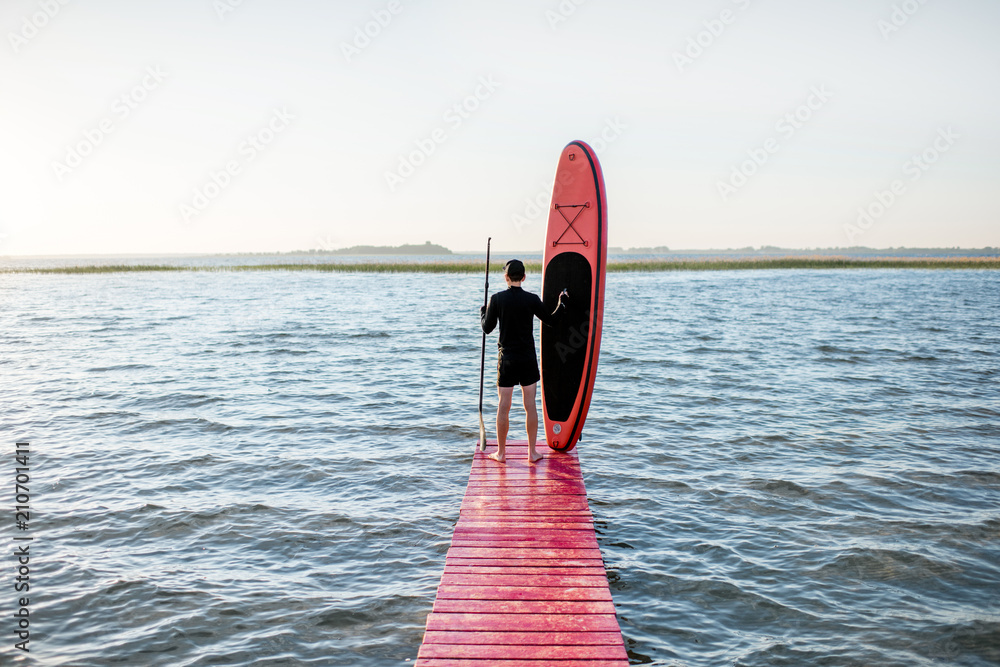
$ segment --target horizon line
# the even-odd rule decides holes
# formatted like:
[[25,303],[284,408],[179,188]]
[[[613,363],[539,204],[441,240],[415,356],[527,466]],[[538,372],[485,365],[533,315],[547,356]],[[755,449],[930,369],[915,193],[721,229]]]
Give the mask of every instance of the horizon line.
[[[737,252],[820,252],[824,251],[861,252],[920,251],[954,252],[971,251],[1000,253],[1000,246],[967,247],[955,246],[891,246],[884,248],[864,246],[843,246],[798,248],[763,245],[757,247],[751,246],[720,248],[672,248],[665,246],[648,246],[634,247],[610,246],[607,252],[619,254],[695,254]],[[117,257],[197,257],[310,254],[317,255],[327,254],[345,256],[345,251],[360,247],[367,247],[388,250],[404,247],[413,247],[418,244],[404,244],[400,246],[378,246],[361,244],[337,249],[319,249],[243,251],[118,252],[102,253],[0,254],[0,259],[29,258],[94,258]],[[449,254],[430,253],[422,256],[485,255],[483,251],[453,250],[449,249]],[[526,255],[543,254],[543,250],[521,249],[494,249],[494,252],[512,253]],[[373,253],[358,253],[353,256],[369,256]],[[416,257],[422,255],[414,253],[401,253]],[[392,253],[376,253],[389,255]]]

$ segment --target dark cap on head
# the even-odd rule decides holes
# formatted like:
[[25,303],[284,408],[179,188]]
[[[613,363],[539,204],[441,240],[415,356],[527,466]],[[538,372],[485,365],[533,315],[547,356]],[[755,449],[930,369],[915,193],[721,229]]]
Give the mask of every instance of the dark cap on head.
[[511,259],[505,264],[504,269],[505,274],[513,281],[517,282],[523,280],[525,276],[525,268],[523,263],[517,259]]

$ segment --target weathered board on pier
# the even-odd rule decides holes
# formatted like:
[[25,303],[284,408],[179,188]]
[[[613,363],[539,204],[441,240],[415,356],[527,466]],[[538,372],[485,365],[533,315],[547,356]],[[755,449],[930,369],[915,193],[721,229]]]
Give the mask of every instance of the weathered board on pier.
[[[506,448],[506,464],[496,463],[477,451],[435,601],[416,663],[417,667],[536,667],[557,664],[561,667],[626,667],[628,660],[597,541],[577,454],[551,451],[540,441],[538,449],[546,458],[536,464],[527,463],[527,442],[509,441]],[[493,440],[488,451],[496,450]]]

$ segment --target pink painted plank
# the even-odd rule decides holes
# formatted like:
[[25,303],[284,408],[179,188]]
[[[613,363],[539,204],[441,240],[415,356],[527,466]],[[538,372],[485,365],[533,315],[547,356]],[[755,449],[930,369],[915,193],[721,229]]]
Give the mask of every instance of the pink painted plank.
[[466,487],[466,491],[475,490],[493,490],[500,491],[512,489],[534,488],[538,489],[568,487],[578,491],[581,487],[585,488],[579,474],[573,471],[566,471],[566,473],[556,476],[549,474],[544,479],[540,479],[518,475],[470,475],[469,482]]
[[[502,550],[506,552],[519,552],[508,558],[559,558],[560,553],[571,551],[577,552],[581,551],[600,552],[596,542],[572,541],[568,540],[560,541],[530,541],[502,540],[488,541],[471,539],[467,540],[455,538],[450,549],[460,554],[459,550],[477,549],[482,550]],[[491,557],[504,557],[502,553],[491,554]],[[528,551],[535,553],[519,553]]]
[[497,632],[516,631],[549,632],[603,632],[620,631],[615,614],[589,614],[580,616],[567,614],[555,615],[546,614],[448,613],[431,612],[427,618],[427,630],[438,630],[493,631]]
[[584,523],[590,521],[590,516],[581,514],[549,514],[539,513],[528,515],[509,516],[497,511],[492,512],[479,510],[475,512],[462,513],[456,526],[469,522],[477,523],[492,522],[510,522],[514,520],[523,519],[524,525],[535,523]]
[[538,514],[556,511],[568,511],[589,512],[585,497],[578,500],[560,499],[556,501],[527,497],[515,497],[500,499],[486,499],[474,497],[466,497],[459,508],[465,513],[469,510],[499,512],[517,511],[517,512]]
[[[566,505],[561,506],[557,503],[548,502],[545,507],[528,505],[524,508],[510,508],[504,510],[512,513],[511,520],[518,520],[518,515],[545,514],[571,514],[584,515],[593,518],[588,505],[586,496],[572,496],[567,499],[574,501],[572,506]],[[476,496],[463,496],[463,506],[460,506],[462,516],[476,509],[471,503],[465,504],[470,500],[479,500],[479,510],[487,509],[496,511],[496,501],[490,502],[490,497]]]
[[517,484],[506,482],[501,486],[491,481],[486,481],[467,487],[466,496],[473,496],[496,497],[533,495],[531,496],[550,495],[562,496],[567,495],[586,495],[586,490],[582,485],[573,483],[561,484],[553,483],[545,484],[531,483]]
[[526,600],[539,601],[543,600],[586,601],[612,601],[610,591],[605,588],[597,587],[584,588],[564,587],[495,586],[465,585],[442,585],[438,588],[437,600],[450,599],[477,600]]
[[539,479],[550,479],[565,478],[571,475],[573,479],[582,479],[581,468],[578,463],[552,464],[544,464],[540,466],[519,466],[515,461],[509,461],[505,464],[496,464],[491,461],[479,463],[470,469],[470,478],[482,475],[503,477],[507,476],[516,477],[523,477]]
[[473,470],[470,474],[468,482],[474,485],[482,485],[492,482],[514,482],[520,484],[526,484],[544,482],[569,483],[582,483],[581,470],[569,467],[543,471],[496,470],[492,469]]
[[[509,520],[518,520],[526,516],[540,516],[544,515],[561,516],[581,516],[592,520],[592,514],[586,503],[586,498],[583,498],[583,503],[575,502],[570,506],[548,503],[548,506],[533,506],[529,505],[523,508],[506,508],[503,512],[504,516],[509,516]],[[478,507],[471,503],[460,506],[460,515],[463,516],[474,513],[498,513],[498,503],[488,502],[484,498],[473,496],[473,499],[479,498]],[[468,497],[463,497],[464,504]]]
[[535,479],[518,475],[506,475],[502,476],[488,475],[476,475],[470,476],[469,483],[466,487],[466,492],[480,492],[485,490],[501,492],[505,491],[520,492],[525,489],[534,489],[540,491],[548,489],[570,489],[575,495],[579,495],[585,491],[586,486],[581,487],[582,482],[578,473],[568,472],[563,475],[547,475],[548,479],[542,483]]
[[454,532],[454,538],[469,539],[478,538],[482,540],[497,539],[530,540],[573,540],[585,538],[596,542],[596,536],[593,530],[531,529],[512,528],[506,529],[492,527],[475,529],[458,523]]
[[629,662],[625,660],[562,660],[555,662],[547,659],[535,660],[516,659],[508,660],[497,659],[486,661],[478,659],[424,658],[419,659],[414,663],[415,667],[551,667],[555,666],[560,667],[629,667]]
[[[564,498],[568,500],[576,500],[586,497],[585,489],[570,485],[548,486],[514,485],[509,482],[487,482],[481,485],[477,485],[467,488],[465,498],[471,497],[482,498],[529,497],[549,500],[557,498]],[[504,485],[498,489],[496,485]]]
[[524,473],[542,476],[547,473],[570,470],[581,470],[578,460],[567,458],[546,457],[540,462],[533,464],[527,464],[526,453],[512,452],[505,463],[501,464],[490,459],[477,457],[469,470],[475,473],[483,472],[508,473]]
[[596,536],[593,530],[553,529],[533,529],[511,528],[506,529],[493,527],[483,528],[471,528],[460,522],[455,529],[455,537],[463,539],[479,537],[483,539],[502,538],[506,537],[519,540],[540,540],[557,539],[570,540],[587,537],[596,541]]
[[543,548],[547,549],[560,548],[582,548],[591,549],[598,548],[598,544],[594,535],[558,535],[522,536],[495,534],[469,534],[456,534],[452,542],[452,547],[459,547],[468,546],[472,547],[523,548]]
[[544,586],[569,587],[595,587],[604,588],[608,587],[607,577],[556,574],[550,575],[537,575],[451,574],[442,575],[441,585],[500,586]]
[[[543,522],[566,521],[579,522],[589,519],[589,516],[581,514],[568,514],[564,513],[556,514],[550,513],[539,512],[528,515],[522,515],[526,523],[535,522]],[[463,511],[460,517],[460,521],[487,521],[502,520],[512,518],[508,515],[504,516],[502,508],[487,509],[485,508],[480,508],[473,512]]]
[[506,548],[488,547],[484,548],[472,547],[453,547],[448,550],[453,557],[509,558],[531,558],[535,559],[546,558],[551,559],[600,558],[600,549],[568,548],[545,549],[541,548],[530,549],[526,548]]
[[472,530],[522,530],[526,531],[549,530],[578,530],[593,533],[594,529],[593,522],[581,520],[575,518],[563,519],[512,521],[482,519],[477,521],[474,517],[466,517],[462,516],[455,527]]
[[504,474],[519,473],[535,475],[540,477],[553,472],[574,471],[580,471],[581,467],[578,462],[574,460],[547,458],[538,463],[531,465],[526,463],[526,453],[522,455],[515,452],[503,465],[488,459],[477,459],[471,467],[471,473],[488,473]]
[[478,659],[428,658],[418,658],[414,665],[418,667],[551,667],[555,666],[562,667],[629,667],[630,663],[626,661],[611,660],[561,660],[557,662],[549,660],[525,660],[521,659],[505,660],[498,659],[486,661]]
[[[547,518],[526,521],[522,524],[514,522],[505,522],[511,525],[503,525],[498,521],[484,517],[462,517],[455,526],[455,531],[465,533],[503,534],[514,533],[539,537],[551,536],[574,536],[587,535],[597,537],[592,525],[582,521],[577,517],[567,520]],[[584,527],[568,525],[579,524]]]
[[[541,501],[546,501],[546,510],[556,510],[565,512],[570,511],[580,512],[590,514],[586,495],[557,496],[543,495],[536,496]],[[494,504],[498,496],[475,494],[468,494],[463,497],[463,504],[470,500],[478,500],[482,503]],[[572,501],[572,506],[560,506],[558,502],[552,502],[558,499],[565,499],[566,502]],[[535,497],[513,494],[511,497],[524,501]],[[539,507],[533,507],[529,506],[529,510],[537,511]]]
[[[565,540],[561,541],[533,541],[499,540],[493,541],[454,539],[451,549],[457,551],[461,549],[478,549],[503,550],[507,552],[532,551],[536,553],[515,555],[510,558],[528,557],[533,558],[558,558],[560,553],[568,551],[599,551],[597,543],[593,541],[589,542]],[[493,554],[493,557],[503,557],[503,554]]]
[[543,455],[542,460],[530,464],[527,459],[528,450],[526,446],[524,448],[516,447],[505,447],[505,454],[512,454],[505,463],[499,463],[487,456],[499,450],[495,448],[489,448],[486,455],[476,451],[473,462],[473,467],[480,466],[486,466],[504,469],[522,468],[532,470],[539,470],[549,467],[561,465],[578,465],[579,461],[576,456],[547,451],[536,447],[536,451]]
[[593,525],[582,521],[532,521],[523,523],[498,521],[483,519],[477,520],[469,519],[460,519],[455,527],[455,532],[487,532],[492,533],[509,531],[518,534],[535,534],[542,532],[565,534],[582,534],[595,535]]
[[622,638],[619,632],[573,632],[559,633],[506,632],[502,633],[486,632],[438,631],[428,631],[424,638],[424,644],[491,644],[528,646],[533,645],[587,646],[602,645],[622,645]]
[[[535,448],[536,452],[543,454],[542,462],[547,461],[569,461],[578,460],[575,452],[566,453],[553,451],[546,446],[540,446],[538,442]],[[505,452],[520,453],[527,454],[528,448],[528,444],[525,440],[523,444],[519,443],[507,443],[505,447]],[[481,452],[477,451],[475,453],[474,460],[478,460],[486,461],[492,464],[498,463],[489,458]],[[495,452],[499,449],[495,444],[488,444],[487,450],[487,454]],[[524,465],[531,465],[525,457],[520,463]]]
[[[593,521],[593,516],[590,511],[590,507],[580,507],[578,502],[575,507],[529,507],[525,509],[508,509],[508,521],[518,521],[524,516],[540,516],[544,515],[561,516],[584,516]],[[459,507],[461,516],[469,514],[491,512],[496,513],[496,508],[489,503],[482,502],[478,508],[471,506]],[[467,499],[462,497],[463,502]]]
[[527,495],[493,496],[467,495],[463,499],[461,507],[470,509],[475,507],[486,508],[501,508],[505,510],[560,510],[564,511],[573,510],[584,512],[590,512],[586,496],[548,496],[544,495],[536,496]]
[[492,511],[480,509],[479,510],[462,512],[459,518],[459,522],[484,522],[522,520],[526,524],[532,523],[563,522],[590,522],[590,515],[578,513],[573,514],[567,513],[548,513],[540,512],[512,516],[497,510]]
[[510,478],[521,478],[541,480],[550,480],[563,479],[582,480],[582,468],[576,463],[552,465],[530,466],[520,467],[510,461],[506,464],[500,465],[490,462],[472,466],[470,473],[470,480],[478,477],[487,476]]
[[[509,455],[504,463],[499,463],[482,454],[477,452],[473,462],[472,468],[485,468],[501,470],[511,470],[518,469],[540,471],[557,467],[578,466],[580,462],[575,457],[562,455],[536,450],[543,454],[543,459],[534,463],[529,463],[527,459],[527,449],[513,449],[507,448],[504,453]],[[492,449],[487,453],[495,453],[497,449]]]
[[598,561],[579,561],[589,563],[589,565],[568,565],[564,563],[554,563],[550,560],[512,561],[481,560],[465,558],[445,563],[444,572],[450,574],[462,574],[464,570],[470,570],[465,574],[543,574],[542,570],[548,573],[573,574],[590,577],[607,577],[603,565]]
[[488,506],[460,508],[460,520],[498,520],[531,522],[532,521],[594,521],[589,509],[549,509],[537,508],[533,510],[505,510]]
[[[548,501],[560,500],[573,501],[586,500],[586,493],[578,491],[573,492],[565,491],[551,492],[545,489],[532,489],[532,487],[512,485],[509,481],[488,481],[483,485],[477,485],[467,489],[463,500],[470,498],[492,499],[510,497],[521,499],[528,497]],[[495,484],[505,487],[498,490],[491,487]]]
[[[481,485],[477,485],[466,490],[465,498],[493,498],[509,496],[520,498],[527,496],[549,501],[560,499],[571,500],[575,501],[586,498],[586,494],[581,492],[567,493],[549,493],[543,490],[539,491],[520,485],[512,485],[508,486],[509,482],[502,480],[490,480]],[[502,485],[503,489],[497,489],[492,485]]]
[[495,528],[477,530],[468,528],[459,523],[454,534],[454,539],[493,540],[536,541],[548,541],[552,540],[575,541],[586,539],[596,543],[596,536],[593,531],[575,530],[535,530],[537,531],[512,529],[508,532]]
[[[477,499],[485,501],[508,497],[520,500],[531,499],[536,499],[540,501],[545,501],[551,505],[556,505],[556,501],[573,501],[574,506],[580,505],[580,500],[586,505],[587,499],[586,494],[550,494],[540,493],[534,494],[517,492],[504,494],[474,492],[465,494],[463,501],[471,499]],[[585,510],[590,511],[588,506]]]
[[494,536],[486,535],[457,535],[451,542],[452,548],[465,547],[471,547],[505,549],[597,549],[597,540],[591,535],[568,536],[562,537],[542,537],[536,538],[501,535]]
[[534,466],[520,465],[519,457],[515,456],[505,464],[497,464],[492,461],[477,462],[470,470],[470,476],[485,475],[510,476],[525,476],[540,479],[551,479],[557,476],[562,476],[568,473],[573,474],[575,479],[582,479],[581,467],[577,462],[555,463],[551,462],[533,465]]
[[560,522],[592,522],[592,518],[589,513],[543,512],[536,512],[528,514],[518,514],[504,513],[499,510],[478,509],[462,511],[459,517],[460,522],[481,522],[504,521],[509,522],[522,521],[526,524],[531,523]]
[[575,568],[580,567],[600,569],[601,575],[604,576],[604,562],[599,558],[568,558],[555,563],[549,558],[523,558],[513,561],[508,558],[459,558],[445,556],[444,563],[445,568],[452,566],[507,567],[515,566],[520,567],[542,567],[550,569],[555,568],[570,567]]
[[538,479],[514,477],[493,480],[489,475],[482,478],[475,477],[471,478],[466,488],[467,491],[476,490],[489,490],[532,489],[569,489],[575,492],[585,490],[585,486],[579,478],[563,479]]
[[[578,460],[575,452],[566,453],[553,451],[546,446],[540,446],[536,444],[536,452],[543,454],[542,462],[547,461],[567,461]],[[520,453],[527,454],[528,448],[528,444],[526,440],[523,445],[519,443],[508,443],[505,447],[505,452]],[[481,452],[476,451],[473,459],[477,461],[482,460],[492,464],[498,463],[489,458]],[[489,444],[487,448],[486,454],[492,453],[500,449],[494,444]],[[526,458],[519,462],[525,465],[531,465]]]
[[557,469],[537,471],[499,470],[486,468],[479,470],[474,470],[470,473],[469,482],[482,484],[492,480],[503,481],[512,481],[520,483],[528,483],[541,481],[570,483],[577,482],[582,482],[581,470],[570,467],[563,467]]
[[[554,487],[533,487],[526,485],[513,484],[509,481],[499,480],[489,480],[466,489],[465,498],[473,497],[487,499],[491,498],[514,497],[520,498],[525,496],[547,500],[559,499],[574,500],[586,499],[585,490],[567,487],[560,488]],[[498,489],[496,485],[500,485],[503,487]]]
[[433,607],[432,612],[447,613],[514,614],[570,614],[578,616],[593,614],[616,614],[612,601],[550,600],[490,600],[444,599],[438,598]]
[[498,659],[517,659],[561,661],[571,659],[584,659],[627,660],[627,655],[623,645],[616,646],[604,645],[593,646],[527,645],[511,645],[495,644],[473,645],[466,644],[462,645],[429,644],[422,647],[417,657],[424,658],[441,658],[491,660]]
[[524,491],[545,492],[568,492],[574,494],[580,494],[585,493],[586,487],[578,480],[547,480],[543,482],[529,479],[507,479],[503,480],[483,479],[475,479],[470,481],[466,489],[466,493],[495,492],[520,492]]
[[561,564],[553,564],[548,560],[549,565],[530,564],[525,566],[522,561],[513,561],[506,564],[459,564],[447,564],[443,574],[473,574],[481,576],[489,574],[521,575],[538,574],[570,576],[582,576],[607,577],[604,567],[598,565],[587,567],[566,567]]
[[444,574],[474,574],[478,575],[491,574],[518,575],[547,574],[606,577],[606,572],[602,566],[588,567],[560,568],[529,566],[487,566],[483,565],[473,566],[462,566],[446,565]]

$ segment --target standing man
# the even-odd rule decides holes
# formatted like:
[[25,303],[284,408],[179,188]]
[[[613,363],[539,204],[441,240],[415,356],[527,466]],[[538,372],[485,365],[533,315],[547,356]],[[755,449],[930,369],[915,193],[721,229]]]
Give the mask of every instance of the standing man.
[[498,450],[488,457],[501,463],[505,462],[505,447],[509,424],[509,417],[514,385],[520,385],[526,416],[526,429],[529,446],[528,456],[531,463],[544,457],[535,450],[538,421],[536,406],[536,388],[540,378],[533,333],[535,315],[545,324],[552,324],[558,321],[565,309],[564,298],[568,300],[568,293],[563,289],[554,313],[547,313],[541,300],[537,295],[523,290],[521,286],[525,278],[525,267],[521,261],[513,258],[504,265],[504,274],[507,290],[495,294],[490,298],[489,305],[481,307],[481,323],[483,331],[489,335],[499,323],[497,381],[499,400],[496,419]]

